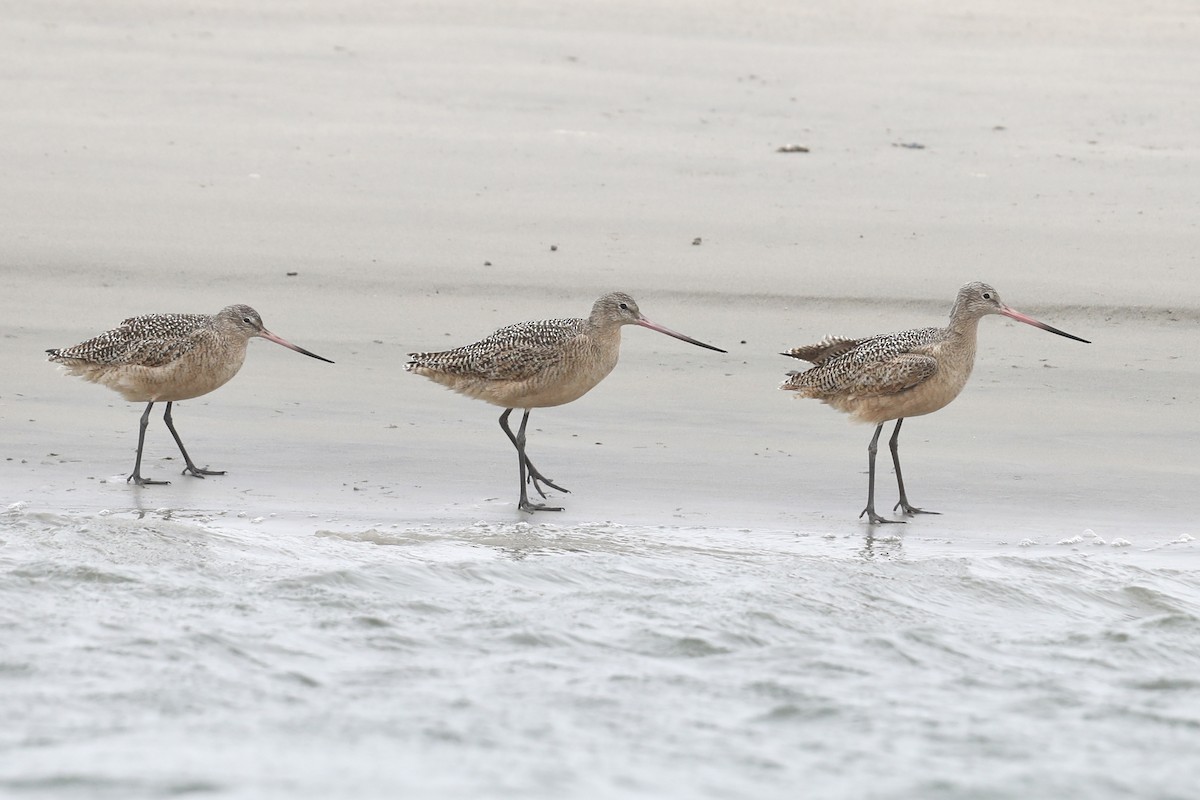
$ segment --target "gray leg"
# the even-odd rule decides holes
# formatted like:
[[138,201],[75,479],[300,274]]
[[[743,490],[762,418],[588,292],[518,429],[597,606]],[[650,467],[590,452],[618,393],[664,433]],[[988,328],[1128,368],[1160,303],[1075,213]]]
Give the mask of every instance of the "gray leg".
[[127,483],[131,481],[140,486],[145,485],[167,485],[169,481],[150,480],[142,477],[140,473],[140,469],[143,452],[145,434],[147,429],[150,412],[154,404],[153,400],[147,404],[147,406],[140,420],[139,437],[134,470],[132,474],[127,478]]
[[520,483],[520,495],[519,508],[529,513],[537,511],[562,511],[562,507],[550,507],[543,504],[534,504],[529,501],[527,493],[527,483],[531,482],[544,499],[545,495],[538,483],[540,481],[553,488],[565,491],[540,475],[532,466],[525,452],[526,435],[525,433],[530,411],[525,409],[518,431],[515,436],[507,424],[507,420],[513,409],[509,408],[500,417],[501,426],[518,452]]
[[171,411],[172,407],[172,402],[167,402],[166,409],[164,413],[164,420],[179,448],[184,458],[187,465],[181,474],[190,474],[196,477],[202,478],[207,475],[225,475],[226,471],[215,471],[197,468],[192,461],[183,444],[180,437],[174,427]]
[[[549,487],[561,492],[570,493],[567,489],[558,485],[540,473],[524,453],[524,433],[525,425],[529,416],[529,410],[525,411],[520,429],[521,431],[520,438],[511,431],[507,424],[507,420],[513,409],[509,408],[500,416],[500,426],[522,457],[522,469],[521,485],[524,494],[526,484],[531,484],[543,499],[547,497],[542,485]],[[541,509],[545,510],[561,510],[559,509]]]
[[892,520],[883,518],[877,515],[874,505],[875,481],[875,463],[878,440],[884,423],[880,423],[877,427],[868,447],[869,459],[869,487],[868,502],[860,517],[866,515],[871,524],[903,523],[903,520]]
[[896,423],[889,444],[893,462],[899,490],[899,501],[893,510],[902,509],[906,515],[911,516],[918,514],[937,514],[941,512],[929,511],[911,506],[907,499],[898,454],[898,438],[903,418],[899,418]]

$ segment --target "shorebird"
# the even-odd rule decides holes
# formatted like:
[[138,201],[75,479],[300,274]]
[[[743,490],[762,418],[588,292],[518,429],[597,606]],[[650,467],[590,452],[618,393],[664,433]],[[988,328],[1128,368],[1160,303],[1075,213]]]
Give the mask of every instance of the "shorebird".
[[[568,493],[537,470],[526,455],[526,428],[531,409],[556,406],[572,402],[587,393],[612,371],[618,360],[622,325],[635,324],[717,352],[727,352],[647,320],[629,294],[609,293],[596,300],[588,319],[572,318],[525,322],[503,327],[476,343],[441,352],[410,353],[405,369],[431,379],[459,393],[505,408],[499,419],[500,426],[518,453],[520,489],[519,509],[531,513],[535,511],[559,511],[563,509],[529,501],[526,484],[531,483],[544,500],[547,496],[542,486]],[[510,415],[516,407],[525,411],[515,435],[507,423]]]
[[291,343],[265,329],[259,313],[247,305],[231,305],[214,315],[194,314],[150,314],[129,318],[113,329],[72,347],[46,350],[50,361],[63,365],[67,373],[109,387],[131,402],[147,402],[141,418],[134,472],[126,479],[140,485],[170,483],[144,478],[140,472],[145,435],[151,410],[155,402],[166,401],[164,420],[187,464],[182,473],[201,478],[226,472],[198,468],[188,454],[172,421],[172,403],[204,395],[222,386],[237,374],[244,361],[249,339],[260,337],[329,364],[333,362]]
[[875,460],[879,436],[886,421],[897,420],[889,444],[901,499],[892,510],[902,509],[907,516],[934,512],[914,507],[908,502],[898,456],[898,437],[904,418],[935,412],[953,401],[965,386],[974,364],[978,323],[984,315],[999,314],[1079,342],[1090,342],[1036,320],[1005,305],[994,288],[984,283],[974,282],[961,287],[945,328],[928,327],[856,339],[829,336],[816,344],[793,349],[782,354],[814,363],[808,370],[790,372],[781,389],[797,392],[800,397],[815,398],[851,416],[853,420],[877,425],[869,446],[869,485],[867,506],[859,516],[867,515],[870,524],[904,522],[880,517],[874,508]]

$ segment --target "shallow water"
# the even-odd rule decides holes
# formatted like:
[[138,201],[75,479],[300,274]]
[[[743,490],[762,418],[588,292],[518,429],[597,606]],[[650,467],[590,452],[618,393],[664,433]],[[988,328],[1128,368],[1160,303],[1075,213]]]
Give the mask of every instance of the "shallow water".
[[916,528],[880,539],[760,530],[499,524],[357,527],[308,518],[251,520],[181,512],[62,514],[17,503],[0,514],[0,606],[4,646],[0,666],[0,715],[23,723],[3,727],[0,794],[18,797],[155,797],[191,793],[228,797],[1186,797],[1194,793],[1200,718],[1200,603],[1195,542],[1189,536],[1117,546],[1086,533],[1062,544],[924,541]]

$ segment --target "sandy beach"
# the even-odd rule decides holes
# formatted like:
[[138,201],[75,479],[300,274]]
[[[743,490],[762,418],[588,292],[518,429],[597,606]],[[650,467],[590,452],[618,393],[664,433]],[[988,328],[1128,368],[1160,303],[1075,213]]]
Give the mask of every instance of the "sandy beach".
[[[1189,16],[1171,6],[1130,17],[1121,3],[1044,14],[1003,3],[969,16],[933,7],[917,15],[880,3],[874,13],[766,10],[748,19],[717,3],[696,14],[631,5],[559,17],[536,3],[514,15],[467,3],[422,10],[364,6],[350,16],[313,7],[143,17],[119,3],[86,20],[33,7],[11,15],[9,57],[22,73],[6,82],[8,189],[4,194],[4,364],[5,484],[16,500],[43,489],[51,502],[123,506],[140,494],[97,482],[129,471],[138,411],[102,389],[63,379],[39,357],[146,311],[213,312],[234,301],[256,306],[270,328],[339,363],[328,368],[255,343],[243,375],[219,393],[180,406],[178,422],[201,459],[232,469],[223,490],[320,499],[354,517],[435,515],[500,499],[491,512],[505,516],[515,480],[493,408],[451,396],[400,370],[405,352],[469,342],[510,321],[585,314],[596,295],[618,289],[633,293],[650,317],[731,350],[721,358],[642,331],[627,332],[621,367],[577,405],[536,413],[533,447],[574,492],[568,515],[647,521],[679,506],[733,524],[857,526],[867,431],[815,403],[795,402],[774,388],[794,363],[775,354],[831,333],[852,336],[941,323],[961,283],[986,279],[1014,306],[1095,341],[1089,348],[993,319],[984,320],[978,369],[963,397],[935,417],[908,425],[913,492],[931,507],[965,512],[922,525],[1097,527],[1119,518],[1166,525],[1185,516],[1197,474],[1188,455],[1198,429],[1187,399],[1197,363],[1185,349],[1200,315],[1200,291],[1190,277],[1196,233],[1195,157]],[[212,486],[186,480],[156,494],[155,505],[202,501]],[[148,457],[176,456],[159,424]],[[776,148],[802,142],[810,153],[778,154]]]
[[[937,414],[905,422],[904,473],[914,503],[943,512],[886,530],[885,549],[898,558],[1063,554],[1080,535],[1132,543],[1104,558],[1196,575],[1197,386],[1200,79],[1200,16],[1187,2],[875,3],[748,8],[729,2],[570,5],[536,2],[194,4],[171,9],[120,0],[86,8],[67,3],[9,3],[0,35],[5,191],[0,192],[0,364],[0,506],[94,524],[105,517],[192,520],[211,530],[304,542],[339,535],[361,550],[375,533],[530,524],[531,530],[662,529],[664,538],[741,530],[748,550],[799,541],[847,555],[863,547],[868,428],[776,388],[794,362],[779,351],[832,335],[855,336],[944,323],[958,288],[970,279],[991,282],[1010,306],[1094,342],[1085,346],[995,316],[982,320],[976,370],[961,398]],[[596,390],[572,405],[533,412],[528,449],[542,470],[571,489],[561,514],[530,519],[516,511],[516,460],[491,408],[402,371],[406,352],[465,344],[516,320],[586,315],[597,295],[626,290],[651,319],[730,351],[717,355],[641,329],[626,328],[620,365]],[[144,471],[171,486],[129,487],[140,408],[99,387],[63,375],[43,357],[144,312],[214,312],[233,302],[255,306],[269,329],[337,363],[324,364],[254,341],[242,373],[214,394],[176,405],[175,422],[197,463],[230,472],[204,481],[179,476],[180,458],[156,411],[148,433]],[[880,470],[880,508],[895,502],[891,472]]]

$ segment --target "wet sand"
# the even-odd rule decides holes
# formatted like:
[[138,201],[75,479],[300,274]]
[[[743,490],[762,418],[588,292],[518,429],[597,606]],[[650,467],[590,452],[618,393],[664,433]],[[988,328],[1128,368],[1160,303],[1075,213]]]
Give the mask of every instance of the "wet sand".
[[[793,362],[776,353],[830,334],[859,335],[944,322],[957,287],[971,279],[991,281],[1010,305],[1096,343],[1084,346],[994,317],[983,320],[978,366],[964,394],[943,412],[906,423],[902,451],[913,502],[945,513],[887,531],[913,538],[1056,541],[1084,531],[1156,541],[1193,530],[1196,359],[1192,353],[1200,306],[1195,280],[1197,127],[1193,12],[1181,6],[1077,3],[1064,9],[994,3],[965,15],[953,4],[745,13],[731,3],[560,11],[548,3],[502,12],[476,2],[403,9],[368,3],[336,13],[319,4],[239,11],[215,4],[184,13],[111,2],[93,13],[37,5],[14,11],[0,41],[16,69],[0,82],[7,189],[0,197],[3,302],[0,477],[6,499],[72,513],[141,508],[358,525],[518,520],[514,455],[495,423],[499,411],[402,372],[405,352],[467,343],[510,321],[585,314],[601,292],[630,291],[650,318],[730,350],[724,357],[642,330],[626,330],[621,365],[597,390],[571,406],[534,412],[529,450],[543,471],[570,489],[563,514],[535,520],[861,534],[868,429],[775,389]],[[227,476],[140,489],[128,486],[140,409],[104,389],[60,376],[41,351],[75,343],[139,312],[213,312],[234,301],[256,306],[270,329],[337,362],[327,366],[257,341],[241,374],[217,393],[176,406],[176,424],[198,463],[230,471]],[[180,464],[158,417],[148,433],[146,475],[170,478]],[[879,507],[891,507],[895,485],[882,474]],[[797,142],[809,153],[776,152]]]

